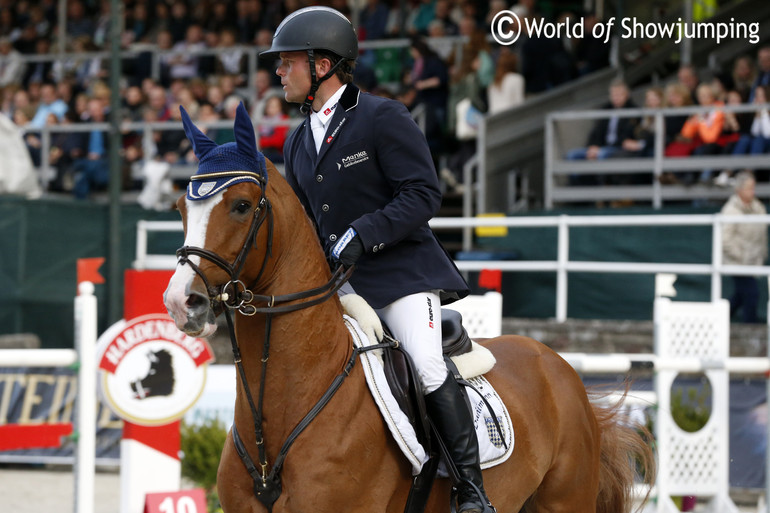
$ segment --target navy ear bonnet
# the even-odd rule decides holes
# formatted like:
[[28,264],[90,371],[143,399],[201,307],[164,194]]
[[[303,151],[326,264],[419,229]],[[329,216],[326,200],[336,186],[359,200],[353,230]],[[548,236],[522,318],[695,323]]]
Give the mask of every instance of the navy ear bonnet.
[[187,191],[187,198],[191,200],[202,200],[215,195],[230,186],[240,182],[251,181],[263,187],[267,181],[267,173],[264,155],[258,151],[254,129],[244,105],[240,103],[237,109],[234,127],[235,142],[218,145],[201,132],[192,122],[184,108],[180,106],[182,120],[185,133],[199,162],[198,171],[191,178]]

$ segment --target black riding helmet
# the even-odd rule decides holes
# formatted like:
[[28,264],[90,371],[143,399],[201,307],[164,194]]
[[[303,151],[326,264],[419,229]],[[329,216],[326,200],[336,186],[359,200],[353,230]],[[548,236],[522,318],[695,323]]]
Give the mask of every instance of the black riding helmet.
[[[312,6],[295,11],[285,18],[276,29],[270,49],[259,53],[260,57],[275,57],[282,52],[307,51],[312,82],[311,87],[301,108],[302,113],[308,114],[315,94],[321,82],[334,74],[338,68],[357,58],[358,52],[357,36],[350,21],[338,11],[328,7]],[[340,58],[325,76],[319,79],[316,77],[314,51],[321,51],[335,55]]]

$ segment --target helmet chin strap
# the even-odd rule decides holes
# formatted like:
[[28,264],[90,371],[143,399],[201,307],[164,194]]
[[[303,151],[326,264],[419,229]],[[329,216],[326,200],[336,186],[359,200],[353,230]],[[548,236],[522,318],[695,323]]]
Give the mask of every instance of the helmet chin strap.
[[312,110],[312,104],[315,98],[315,95],[321,83],[331,77],[332,77],[345,61],[345,59],[340,58],[337,63],[335,63],[325,75],[319,79],[317,76],[315,66],[314,50],[311,49],[307,50],[309,66],[311,77],[311,86],[302,105],[300,107],[300,112],[305,115],[309,115]]

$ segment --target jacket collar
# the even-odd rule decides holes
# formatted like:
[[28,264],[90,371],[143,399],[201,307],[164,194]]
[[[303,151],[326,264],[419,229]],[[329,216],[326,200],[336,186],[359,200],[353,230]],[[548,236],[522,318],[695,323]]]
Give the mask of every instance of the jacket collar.
[[308,116],[305,122],[304,146],[315,166],[319,164],[326,153],[331,146],[338,137],[347,120],[347,113],[358,105],[360,91],[354,84],[350,83],[345,89],[338,103],[338,107],[335,111],[328,125],[326,135],[321,145],[320,151],[317,155],[310,125],[310,117]]

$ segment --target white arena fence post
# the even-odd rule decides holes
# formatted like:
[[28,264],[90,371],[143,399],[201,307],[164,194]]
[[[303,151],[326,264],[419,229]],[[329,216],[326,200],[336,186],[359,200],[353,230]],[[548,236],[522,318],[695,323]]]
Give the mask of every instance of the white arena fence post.
[[97,300],[94,294],[94,285],[90,282],[81,282],[78,287],[79,294],[75,299],[75,344],[79,359],[78,382],[78,392],[76,400],[76,416],[75,433],[77,443],[73,469],[75,482],[74,507],[75,513],[94,513],[94,507],[97,405],[96,378]]

